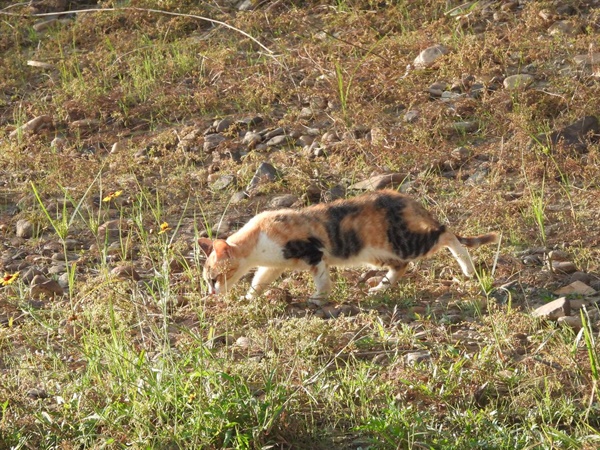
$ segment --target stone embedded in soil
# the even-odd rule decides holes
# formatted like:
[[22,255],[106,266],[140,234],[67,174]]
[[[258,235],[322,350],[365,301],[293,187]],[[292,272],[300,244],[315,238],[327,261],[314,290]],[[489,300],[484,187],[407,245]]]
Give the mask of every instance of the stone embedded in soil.
[[115,220],[107,221],[98,227],[98,237],[102,243],[104,241],[111,242],[116,241],[120,239],[122,235],[122,222],[117,219]]
[[405,355],[404,360],[406,365],[413,366],[417,364],[421,364],[429,362],[431,359],[431,355],[429,351],[420,351],[416,352],[412,352]]
[[232,204],[238,204],[242,202],[248,198],[248,194],[244,191],[239,191],[235,193],[231,196],[230,203]]
[[505,89],[510,90],[520,90],[528,88],[532,84],[534,80],[533,76],[529,74],[517,74],[506,77],[503,83]]
[[258,133],[248,131],[244,136],[242,140],[242,144],[247,145],[249,149],[251,149],[255,148],[258,144],[262,142],[262,136]]
[[279,135],[270,139],[266,142],[266,146],[269,147],[273,147],[282,145],[293,142],[293,139],[286,135]]
[[203,150],[208,153],[214,150],[223,142],[227,140],[227,138],[221,134],[216,133],[214,134],[207,134],[204,138]]
[[449,52],[448,48],[442,45],[438,44],[427,48],[420,53],[415,59],[413,63],[415,67],[419,69],[426,68],[431,66],[441,57]]
[[569,316],[571,311],[570,302],[565,296],[560,298],[539,307],[532,312],[532,316],[550,320],[556,320],[560,317]]
[[115,276],[122,279],[130,279],[138,282],[141,278],[139,274],[135,269],[133,265],[128,264],[124,265],[118,266],[112,269],[110,273]]
[[577,267],[573,262],[567,261],[551,261],[552,269],[554,272],[562,274],[569,274],[573,273],[577,271]]
[[17,221],[16,228],[16,236],[21,238],[28,239],[33,237],[35,229],[33,224],[30,220],[22,219]]
[[573,59],[576,64],[580,66],[591,66],[596,65],[600,63],[600,52],[596,52],[596,53],[576,55]]
[[409,110],[404,114],[403,119],[404,121],[408,123],[412,123],[416,121],[419,117],[420,115],[418,110]]
[[277,128],[269,130],[265,130],[263,134],[263,132],[260,133],[264,135],[264,139],[268,141],[269,140],[277,136],[281,136],[286,134],[286,132],[285,128],[281,127],[277,127]]
[[221,120],[215,121],[214,126],[217,133],[221,133],[228,130],[234,123],[230,118],[226,118]]
[[558,319],[558,323],[566,325],[573,329],[576,333],[577,332],[581,330],[583,326],[581,317],[578,315],[574,315],[576,316],[569,316],[559,317]]
[[562,130],[539,134],[531,141],[530,145],[535,145],[554,146],[558,144],[562,144],[569,147],[573,147],[577,151],[583,152],[587,151],[588,139],[593,142],[598,142],[600,139],[600,124],[598,120],[595,116],[584,116],[584,117],[563,128]]
[[574,281],[568,285],[560,288],[554,291],[554,294],[559,295],[592,295],[596,293],[596,290],[584,283],[580,281]]
[[297,196],[292,194],[285,194],[272,198],[269,202],[267,206],[271,209],[289,208],[290,207],[299,200]]
[[211,188],[218,191],[223,190],[231,186],[235,185],[236,179],[235,175],[228,174],[224,174],[226,175],[221,175],[217,177],[215,181],[211,183]]
[[578,24],[572,21],[568,20],[560,20],[552,24],[548,29],[548,33],[551,35],[556,35],[560,34],[573,36],[578,34],[582,31],[582,27]]
[[36,275],[31,282],[31,297],[35,299],[46,298],[52,298],[56,296],[61,296],[64,294],[64,290],[57,281],[47,278],[42,275]]
[[401,185],[408,180],[407,174],[397,173],[392,173],[390,174],[382,174],[373,176],[366,180],[352,184],[348,189],[351,190],[364,190],[371,191],[389,188],[393,188]]
[[250,191],[255,189],[263,183],[276,181],[279,176],[277,169],[271,164],[266,162],[262,162],[256,171],[253,177],[247,187],[247,190]]
[[451,128],[455,131],[459,133],[468,133],[473,132],[478,130],[479,126],[477,122],[469,121],[460,121],[458,122],[454,122],[451,126]]
[[20,134],[35,133],[41,129],[44,126],[52,123],[52,118],[47,115],[42,115],[34,118],[29,121],[23,125],[14,130],[9,134],[9,138],[14,138],[20,135]]

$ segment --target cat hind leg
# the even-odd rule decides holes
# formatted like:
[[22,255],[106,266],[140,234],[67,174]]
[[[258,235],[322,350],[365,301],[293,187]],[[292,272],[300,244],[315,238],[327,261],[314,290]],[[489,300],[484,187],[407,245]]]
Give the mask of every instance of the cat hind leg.
[[369,289],[369,293],[374,293],[383,291],[395,285],[399,278],[400,278],[404,275],[406,271],[408,266],[408,262],[402,261],[398,261],[388,265],[388,271],[384,277],[378,285]]

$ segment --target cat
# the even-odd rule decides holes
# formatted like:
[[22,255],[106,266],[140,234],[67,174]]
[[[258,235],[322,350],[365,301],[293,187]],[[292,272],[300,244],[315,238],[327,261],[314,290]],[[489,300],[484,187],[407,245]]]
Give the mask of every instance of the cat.
[[332,285],[328,266],[353,266],[368,265],[388,268],[387,273],[381,282],[368,291],[377,292],[392,287],[405,272],[409,262],[431,255],[446,246],[458,262],[464,274],[469,277],[474,273],[474,267],[466,248],[497,242],[498,234],[490,233],[474,237],[460,237],[450,232],[413,198],[392,190],[381,190],[346,199],[310,206],[299,210],[283,209],[263,212],[257,215],[226,240],[202,238],[197,241],[207,256],[203,273],[210,294],[226,293],[236,282],[253,268],[258,267],[245,298],[251,299],[260,294],[287,269],[310,270],[316,288],[311,298],[320,300],[330,293]]

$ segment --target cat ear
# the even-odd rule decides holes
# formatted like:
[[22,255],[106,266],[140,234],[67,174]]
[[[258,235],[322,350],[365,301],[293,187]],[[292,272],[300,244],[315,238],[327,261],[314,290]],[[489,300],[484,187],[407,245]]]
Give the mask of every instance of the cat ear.
[[216,254],[218,259],[227,258],[231,257],[230,256],[230,251],[231,247],[230,246],[225,240],[222,239],[218,239],[213,242],[213,248]]
[[199,238],[198,240],[198,244],[205,254],[208,257],[213,250],[213,242],[211,239],[207,238]]

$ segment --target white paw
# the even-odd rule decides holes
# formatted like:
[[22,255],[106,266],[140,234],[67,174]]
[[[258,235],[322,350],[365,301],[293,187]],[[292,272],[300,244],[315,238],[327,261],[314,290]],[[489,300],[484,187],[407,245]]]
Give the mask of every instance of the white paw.
[[371,293],[375,293],[382,292],[388,289],[391,286],[388,284],[380,284],[376,286],[369,289],[368,292]]

